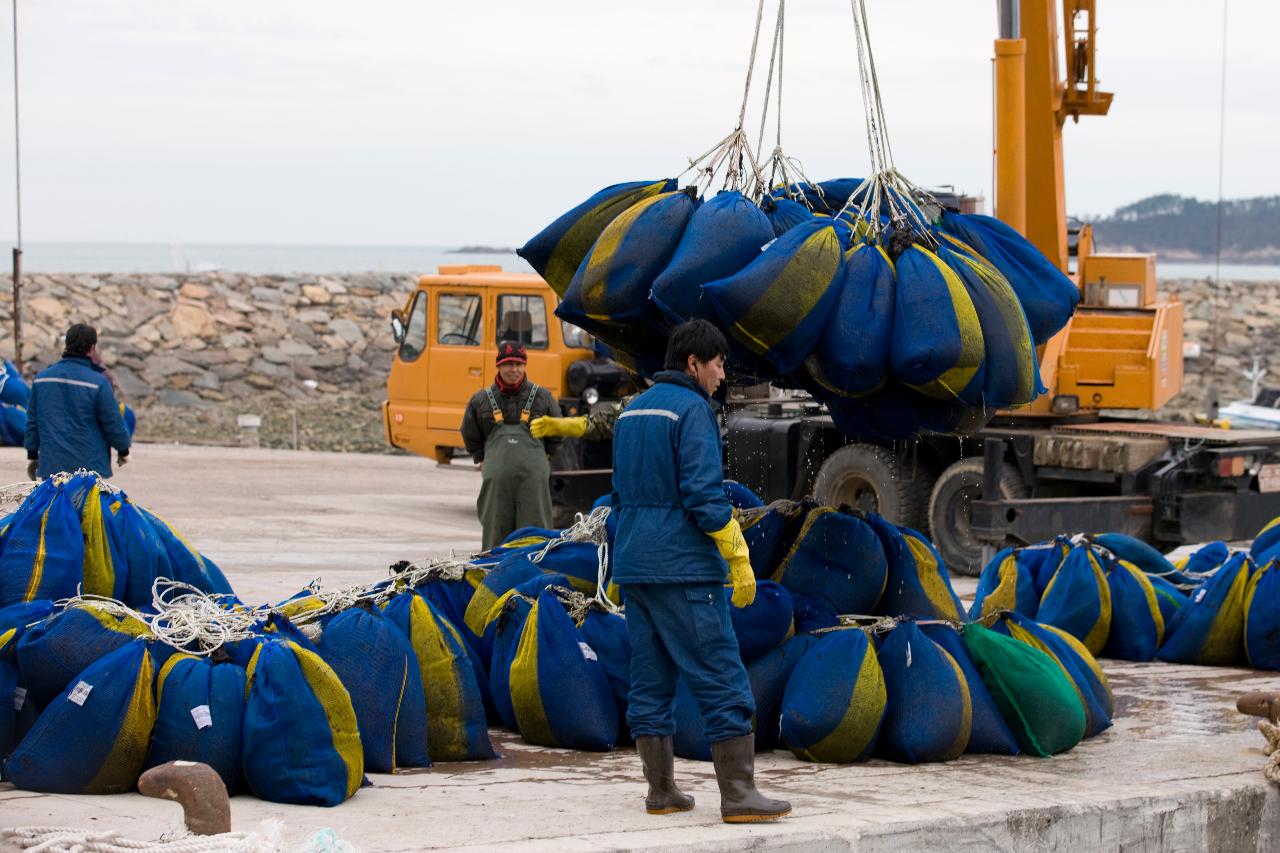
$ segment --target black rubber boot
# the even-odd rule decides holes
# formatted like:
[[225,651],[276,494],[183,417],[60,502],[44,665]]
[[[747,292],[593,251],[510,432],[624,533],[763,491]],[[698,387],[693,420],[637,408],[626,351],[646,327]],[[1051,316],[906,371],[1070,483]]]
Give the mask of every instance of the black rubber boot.
[[727,823],[742,823],[768,821],[784,817],[791,812],[790,802],[767,798],[756,789],[754,782],[754,734],[749,734],[736,738],[712,743],[712,757],[721,794],[721,807],[722,819]]
[[648,814],[667,814],[692,810],[694,806],[694,798],[684,794],[677,788],[674,778],[674,757],[672,737],[641,736],[634,739],[642,762],[644,775],[649,787],[645,802]]

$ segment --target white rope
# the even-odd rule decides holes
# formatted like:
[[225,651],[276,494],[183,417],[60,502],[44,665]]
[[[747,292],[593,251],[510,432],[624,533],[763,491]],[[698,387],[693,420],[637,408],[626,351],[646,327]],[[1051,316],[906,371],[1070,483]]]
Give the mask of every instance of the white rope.
[[1274,784],[1280,785],[1280,726],[1264,719],[1259,721],[1258,728],[1267,741],[1264,753],[1269,756],[1264,765],[1263,772],[1265,778]]
[[209,853],[213,851],[242,851],[246,853],[282,853],[283,849],[279,844],[277,831],[273,839],[269,827],[265,836],[258,833],[234,832],[208,836],[192,836],[166,841],[146,841],[122,837],[118,831],[90,832],[80,829],[60,827],[23,826],[0,830],[0,840],[28,853],[127,853],[131,851],[150,851],[154,853]]
[[267,608],[246,608],[229,595],[211,595],[189,584],[158,577],[152,586],[152,604],[157,614],[146,619],[157,639],[175,648],[200,656],[209,655],[228,643],[251,639],[260,635],[260,624],[270,614]]
[[759,0],[756,16],[756,20],[742,102],[737,127],[739,131],[743,128],[747,107],[749,94],[763,18],[764,0]]

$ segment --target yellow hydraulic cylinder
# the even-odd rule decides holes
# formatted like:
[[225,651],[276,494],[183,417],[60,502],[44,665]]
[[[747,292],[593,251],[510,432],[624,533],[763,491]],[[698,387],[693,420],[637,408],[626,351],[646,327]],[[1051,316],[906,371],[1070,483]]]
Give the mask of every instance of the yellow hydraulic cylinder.
[[998,218],[1022,234],[1026,235],[1027,205],[1026,92],[1026,40],[1021,38],[995,39],[994,77],[995,89],[995,160],[996,164],[995,213]]

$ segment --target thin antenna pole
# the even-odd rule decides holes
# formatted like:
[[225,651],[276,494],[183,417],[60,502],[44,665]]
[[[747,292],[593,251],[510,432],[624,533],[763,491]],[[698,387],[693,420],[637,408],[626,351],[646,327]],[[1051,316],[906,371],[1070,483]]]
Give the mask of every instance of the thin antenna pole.
[[23,362],[23,326],[21,265],[22,249],[22,216],[19,119],[18,32],[17,0],[12,1],[14,88],[15,171],[16,229],[17,246],[13,247],[12,258],[13,313],[14,333],[14,363],[21,370]]
[[1228,22],[1228,10],[1229,0],[1223,0],[1223,19],[1219,143],[1218,186],[1215,263],[1215,269],[1213,293],[1213,318],[1214,352],[1213,372],[1217,378],[1220,345],[1219,316],[1218,305],[1220,301],[1222,236],[1224,207],[1225,121],[1226,109]]

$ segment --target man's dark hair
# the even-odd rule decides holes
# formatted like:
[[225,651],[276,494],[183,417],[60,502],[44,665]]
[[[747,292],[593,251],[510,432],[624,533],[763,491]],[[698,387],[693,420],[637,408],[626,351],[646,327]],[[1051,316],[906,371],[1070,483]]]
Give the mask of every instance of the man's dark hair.
[[89,352],[97,343],[98,336],[95,328],[87,324],[78,323],[71,326],[65,334],[65,353],[73,356],[87,356]]
[[695,319],[686,322],[675,328],[670,337],[665,358],[665,369],[682,371],[687,368],[688,358],[691,354],[701,363],[709,362],[718,356],[728,357],[728,343],[723,333],[711,323],[702,319]]

